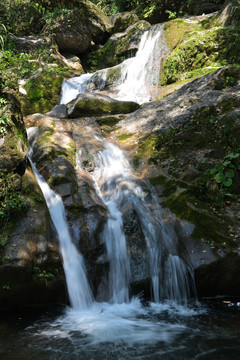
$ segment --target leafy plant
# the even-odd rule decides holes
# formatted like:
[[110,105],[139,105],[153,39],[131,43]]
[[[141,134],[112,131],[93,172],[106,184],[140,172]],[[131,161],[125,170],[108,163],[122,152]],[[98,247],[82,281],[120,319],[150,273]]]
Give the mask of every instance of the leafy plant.
[[173,12],[169,10],[165,10],[166,14],[168,14],[168,18],[171,19],[172,19],[176,18],[177,14],[176,11]]
[[43,281],[46,285],[48,284],[48,280],[55,278],[55,277],[58,272],[58,270],[56,269],[51,269],[47,270],[38,268],[40,267],[35,266],[34,268],[33,266],[33,273],[35,273],[37,277],[40,281]]
[[201,179],[196,182],[198,192],[202,198],[213,201],[214,205],[221,205],[221,203],[225,197],[229,197],[235,199],[237,198],[234,187],[234,181],[238,178],[240,169],[240,162],[239,164],[240,156],[240,152],[233,151],[224,157],[224,160],[218,163],[213,167],[207,170]]
[[2,23],[0,23],[0,45],[2,50],[4,50],[5,44],[7,40],[8,34],[8,32],[4,24]]
[[11,288],[10,289],[10,284],[6,284],[2,286],[2,289],[5,290],[10,290]]
[[0,136],[4,135],[6,133],[7,129],[11,123],[10,119],[5,115],[3,113],[2,115],[0,110]]

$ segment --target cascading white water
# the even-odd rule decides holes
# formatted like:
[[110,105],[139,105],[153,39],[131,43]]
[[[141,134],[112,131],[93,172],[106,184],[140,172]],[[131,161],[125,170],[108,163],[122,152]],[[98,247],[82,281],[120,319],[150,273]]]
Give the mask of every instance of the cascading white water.
[[[106,246],[108,258],[110,266],[109,277],[109,287],[111,302],[115,304],[128,303],[129,297],[130,267],[125,235],[123,229],[122,215],[120,210],[120,204],[123,199],[122,186],[121,182],[128,176],[127,173],[128,163],[120,149],[116,146],[108,142],[104,142],[97,138],[99,140],[104,144],[105,149],[94,156],[95,170],[93,175],[96,191],[108,210],[108,218],[104,229],[103,236]],[[122,177],[118,177],[120,173]]]
[[146,241],[149,257],[149,262],[150,274],[152,281],[154,301],[159,302],[163,299],[170,299],[184,304],[190,296],[191,292],[191,284],[189,284],[190,271],[185,264],[177,255],[177,237],[172,227],[163,220],[163,210],[162,210],[153,194],[151,194],[152,199],[150,203],[145,200],[145,195],[143,190],[138,184],[131,172],[130,166],[122,151],[115,145],[111,143],[100,139],[96,137],[104,146],[104,150],[97,153],[94,157],[95,168],[92,175],[95,182],[97,193],[107,207],[109,212],[108,219],[105,227],[103,236],[106,246],[110,267],[110,290],[113,303],[121,303],[129,301],[128,288],[130,277],[130,267],[125,235],[123,231],[123,214],[126,209],[132,209],[137,213],[143,234]]
[[134,101],[140,103],[148,102],[152,97],[156,96],[156,88],[159,87],[161,63],[168,50],[166,40],[164,34],[164,27],[162,26],[156,25],[143,33],[138,50],[135,57],[125,60],[122,64],[122,84],[119,85],[117,89],[118,92],[116,98],[123,100]]
[[[164,33],[164,27],[160,25],[154,25],[144,32],[141,38],[138,50],[135,57],[127,59],[121,63],[121,79],[118,79],[119,86],[113,91],[115,92],[108,91],[108,95],[119,100],[134,101],[141,104],[150,100],[157,95],[159,86],[161,66],[163,59],[169,51]],[[95,86],[100,90],[104,90],[108,69],[104,69],[93,74],[85,74],[63,81],[62,88],[61,104],[66,104],[75,98],[80,93],[87,91],[89,82],[94,74],[98,74]]]
[[[47,183],[44,179],[38,172],[31,158],[31,150],[29,153],[29,159],[36,179],[41,189],[47,204],[54,225],[58,235],[62,257],[69,297],[72,308],[78,310],[87,308],[93,303],[93,296],[87,279],[85,266],[83,258],[76,248],[72,241],[68,226],[63,203],[61,197],[53,191],[52,191]],[[33,127],[27,130],[29,134],[33,135]]]
[[61,96],[60,104],[66,104],[73,100],[73,99],[77,97],[78,94],[86,91],[88,82],[89,82],[93,74],[92,74],[86,73],[88,74],[83,74],[80,76],[74,77],[63,81],[62,85]]

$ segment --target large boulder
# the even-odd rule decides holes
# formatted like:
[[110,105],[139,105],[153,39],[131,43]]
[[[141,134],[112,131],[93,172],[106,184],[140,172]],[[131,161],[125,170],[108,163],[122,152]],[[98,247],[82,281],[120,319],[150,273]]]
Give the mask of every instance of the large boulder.
[[[115,135],[117,139],[121,139],[121,134],[126,137],[131,135],[128,142],[128,147],[131,143],[135,153],[134,164],[156,188],[160,203],[176,215],[172,220],[178,234],[185,246],[191,263],[195,270],[198,295],[239,295],[238,273],[240,264],[239,247],[240,242],[239,193],[239,181],[240,157],[238,147],[240,139],[240,72],[238,67],[223,67],[213,73],[206,75],[187,84],[174,93],[161,100],[146,104],[117,124]],[[217,282],[218,273],[224,274]]]
[[106,257],[102,256],[105,250],[102,241],[101,236],[106,217],[106,210],[104,206],[96,193],[93,181],[85,169],[91,169],[93,153],[100,147],[95,144],[94,134],[88,129],[83,126],[77,121],[76,122],[38,114],[34,114],[25,118],[27,127],[35,127],[35,134],[33,131],[31,140],[33,152],[33,159],[38,170],[48,183],[53,190],[61,196],[65,207],[68,223],[73,241],[78,247],[85,259],[88,275],[90,279],[94,295],[101,299],[107,299],[103,283],[106,283],[108,264]]
[[100,94],[88,93],[81,93],[73,102],[69,104],[69,108],[68,113],[69,118],[75,118],[83,116],[91,116],[105,114],[123,114],[130,113],[138,109],[139,107],[138,103],[127,101],[119,101],[112,98],[108,96]]
[[123,13],[118,13],[113,15],[109,18],[112,23],[113,26],[111,31],[113,34],[116,33],[123,32],[130,26],[138,22],[139,20],[137,16],[134,12],[125,12]]
[[54,28],[55,38],[60,51],[69,53],[78,54],[85,52],[90,46],[92,41],[97,44],[104,42],[108,37],[112,25],[110,21],[99,8],[88,0],[81,1],[78,1],[75,7],[66,9],[62,9],[57,17],[53,20],[53,24],[45,26],[45,31],[52,32],[52,25]]
[[239,64],[240,60],[240,53],[238,47],[233,45],[239,42],[239,33],[238,28],[240,16],[240,6],[238,0],[226,5],[221,12],[215,13],[210,16],[197,17],[193,18],[190,24],[183,20],[176,19],[165,24],[166,32],[166,36],[172,51],[165,59],[161,76],[161,85],[169,84],[183,80],[201,76],[209,72],[214,71],[217,67],[229,64]]
[[[59,101],[62,83],[64,78],[82,74],[84,71],[80,62],[79,58],[73,55],[69,55],[65,57],[59,53],[56,44],[53,44],[48,37],[40,36],[24,36],[20,37],[14,37],[15,45],[19,52],[18,55],[21,59],[21,54],[29,54],[25,56],[30,57],[35,65],[30,72],[20,72],[20,74],[25,74],[25,78],[20,78],[18,81],[18,97],[21,104],[21,111],[24,116],[38,112],[44,113],[52,109]],[[15,77],[19,77],[19,73],[17,73]]]

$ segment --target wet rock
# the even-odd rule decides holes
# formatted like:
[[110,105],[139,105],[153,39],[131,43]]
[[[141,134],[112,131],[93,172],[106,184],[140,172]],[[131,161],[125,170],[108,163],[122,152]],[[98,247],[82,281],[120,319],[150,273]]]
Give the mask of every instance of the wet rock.
[[125,31],[128,27],[138,22],[139,20],[137,16],[134,12],[123,12],[125,13],[121,13],[115,14],[109,17],[109,18],[113,25],[113,27],[111,31],[113,34],[116,33]]
[[236,296],[240,296],[240,281],[239,277],[240,265],[240,256],[235,252],[229,252],[222,258],[220,258],[210,264],[204,265],[196,269],[195,273],[196,279],[196,283],[199,296],[204,296],[202,297],[211,296],[222,295]]
[[83,116],[91,116],[105,114],[123,114],[132,112],[136,110],[140,106],[136,103],[127,101],[118,101],[109,97],[105,95],[89,93],[81,93],[73,102],[68,105],[68,114],[69,118],[75,118]]
[[30,169],[25,172],[20,184],[18,184],[15,191],[19,191],[24,200],[28,205],[27,210],[23,209],[21,213],[15,212],[14,220],[10,218],[5,223],[1,234],[0,257],[0,303],[1,307],[13,307],[26,306],[38,303],[47,303],[66,302],[65,286],[65,282],[63,274],[62,263],[58,247],[57,238],[54,230],[51,224],[49,213],[43,198],[42,194]]
[[68,117],[67,109],[66,105],[62,104],[61,105],[57,105],[49,112],[45,114],[48,116],[53,117],[61,119],[67,119]]

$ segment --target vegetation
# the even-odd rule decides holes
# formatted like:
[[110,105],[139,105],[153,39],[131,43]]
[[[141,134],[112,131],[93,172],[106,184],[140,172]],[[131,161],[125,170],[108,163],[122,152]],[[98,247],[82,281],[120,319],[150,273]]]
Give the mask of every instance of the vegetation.
[[[17,177],[10,174],[8,174],[0,178],[0,227],[4,227],[7,223],[16,221],[16,217],[21,214],[25,212],[28,208],[29,204],[22,196],[20,190],[20,186]],[[1,245],[3,241],[2,239]]]

